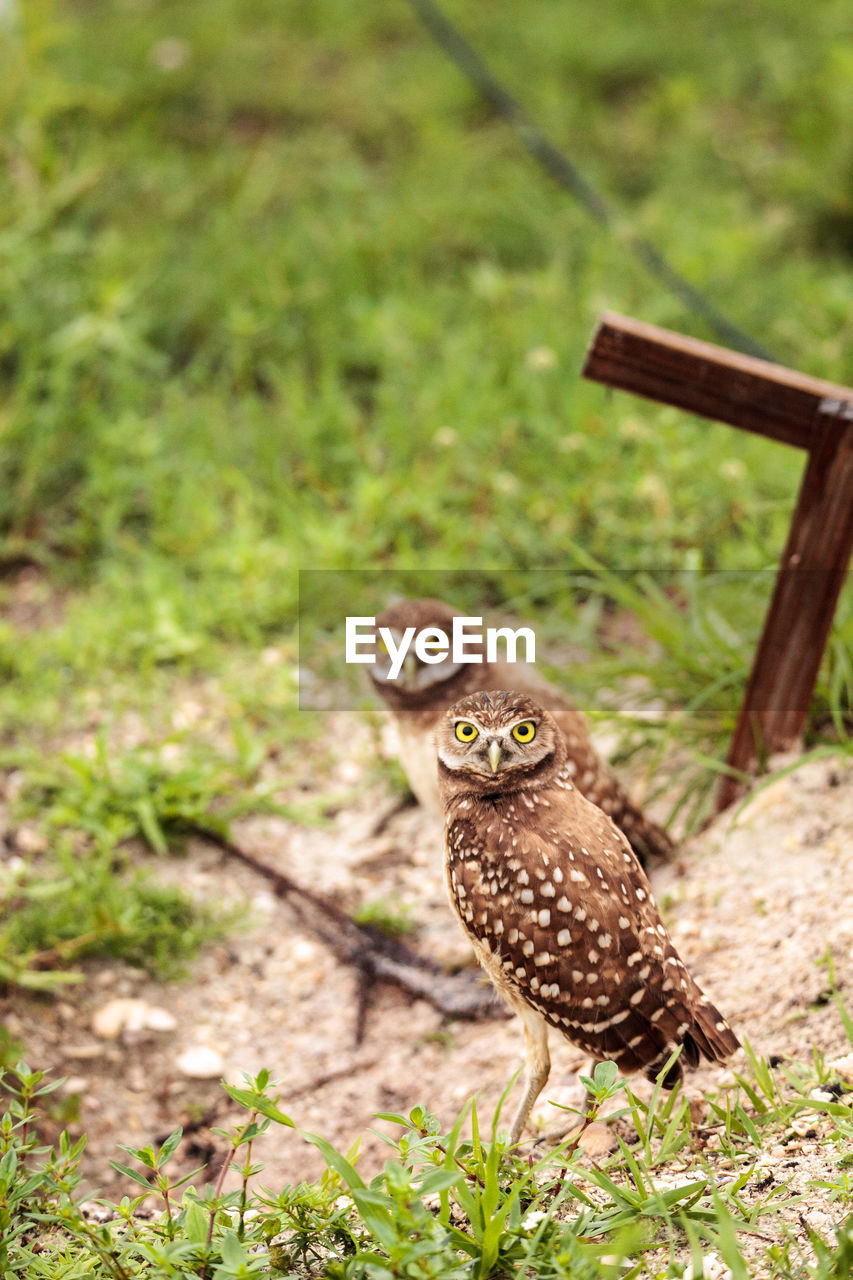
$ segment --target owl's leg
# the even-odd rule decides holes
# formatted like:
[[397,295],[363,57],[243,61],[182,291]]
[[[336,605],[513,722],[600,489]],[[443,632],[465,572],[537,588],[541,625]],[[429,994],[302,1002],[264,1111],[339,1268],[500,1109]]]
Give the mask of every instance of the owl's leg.
[[511,1146],[518,1141],[533,1105],[540,1094],[548,1078],[550,1070],[550,1058],[548,1046],[548,1030],[546,1021],[540,1014],[527,1005],[517,1007],[518,1014],[522,1021],[525,1039],[525,1091],[511,1124],[509,1138]]

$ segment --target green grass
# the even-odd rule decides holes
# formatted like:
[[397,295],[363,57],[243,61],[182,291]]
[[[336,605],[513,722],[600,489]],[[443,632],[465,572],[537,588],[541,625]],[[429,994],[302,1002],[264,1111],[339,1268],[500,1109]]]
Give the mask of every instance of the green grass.
[[[1,555],[32,558],[85,596],[66,624],[80,666],[222,663],[220,645],[256,645],[291,628],[297,567],[522,568],[574,565],[573,543],[612,568],[762,567],[776,560],[802,463],[791,450],[626,398],[611,402],[577,374],[597,310],[605,304],[692,331],[698,324],[523,156],[512,133],[489,114],[400,3],[365,3],[356,14],[335,1],[55,6],[39,1],[21,7],[19,34],[3,41],[0,112],[7,161],[0,191],[0,377]],[[844,230],[850,73],[838,37],[847,18],[840,2],[803,14],[788,0],[775,0],[747,19],[739,6],[688,5],[677,21],[660,6],[613,5],[592,24],[584,6],[510,5],[487,23],[465,4],[450,7],[500,73],[627,218],[746,328],[799,367],[844,380],[852,291]],[[95,645],[86,636],[89,610],[101,614]]]
[[[2,113],[8,156],[0,231],[0,267],[7,285],[1,336],[7,394],[2,435],[6,555],[28,554],[87,582],[111,563],[137,573],[140,557],[168,560],[203,598],[240,587],[241,619],[214,608],[207,627],[280,629],[293,599],[286,586],[296,565],[536,565],[565,562],[565,539],[576,538],[611,565],[678,565],[697,546],[705,563],[741,567],[757,558],[745,527],[778,546],[799,465],[790,451],[628,400],[608,408],[600,389],[579,382],[577,369],[598,308],[608,304],[689,330],[695,323],[532,165],[420,30],[405,5],[278,2],[127,6],[23,6],[21,40],[5,42]],[[841,3],[807,14],[779,0],[746,19],[738,6],[689,5],[679,25],[658,6],[614,5],[593,25],[583,6],[509,5],[490,23],[462,4],[452,9],[533,111],[642,232],[665,247],[676,264],[786,360],[843,380],[851,288],[841,243],[818,232],[826,172],[845,174],[849,77],[836,39],[847,18]],[[158,67],[162,40],[177,41],[186,61],[171,72]],[[841,217],[842,193],[823,199]]]
[[[280,1108],[269,1071],[225,1089],[247,1114],[232,1131],[216,1131],[231,1147],[216,1184],[200,1186],[192,1172],[175,1179],[167,1169],[182,1135],[178,1129],[158,1147],[126,1148],[114,1167],[143,1190],[117,1204],[103,1202],[102,1225],[85,1216],[77,1192],[83,1140],[73,1147],[64,1132],[53,1149],[38,1145],[38,1126],[54,1084],[20,1062],[2,1080],[9,1102],[0,1130],[0,1258],[5,1274],[58,1279],[73,1273],[101,1277],[192,1277],[245,1280],[253,1276],[325,1276],[332,1280],[453,1277],[463,1280],[519,1275],[539,1280],[682,1276],[689,1263],[696,1278],[715,1254],[736,1278],[758,1273],[770,1280],[841,1280],[850,1264],[853,1191],[844,1165],[853,1121],[850,1099],[814,1086],[830,1083],[822,1067],[791,1064],[781,1073],[751,1054],[751,1069],[724,1098],[714,1100],[699,1143],[680,1089],[666,1095],[658,1086],[646,1104],[618,1081],[614,1064],[600,1064],[586,1083],[591,1100],[580,1129],[601,1118],[630,1123],[615,1155],[601,1162],[584,1159],[578,1133],[542,1155],[507,1149],[497,1109],[488,1134],[481,1131],[475,1102],[468,1102],[448,1135],[423,1108],[376,1117],[395,1126],[382,1172],[367,1183],[358,1170],[357,1146],[344,1155],[315,1133],[300,1134],[323,1155],[328,1170],[318,1182],[274,1189],[260,1183],[264,1137],[272,1125],[297,1126]],[[794,1229],[804,1196],[764,1173],[763,1146],[786,1141],[795,1121],[822,1123],[821,1152],[839,1149],[838,1177],[813,1182],[838,1210],[835,1239]],[[224,1174],[231,1167],[241,1176],[238,1190],[223,1193]],[[470,1137],[461,1136],[470,1111]]]
[[[7,163],[0,178],[0,378],[1,556],[31,558],[85,597],[62,629],[79,666],[148,667],[153,663],[222,664],[221,645],[256,645],[291,628],[297,566],[509,569],[574,565],[573,543],[612,568],[764,567],[777,559],[802,461],[789,449],[626,398],[611,402],[577,375],[596,313],[605,304],[691,331],[698,323],[644,274],[617,239],[588,223],[580,209],[536,170],[425,35],[403,3],[379,4],[228,2],[56,8],[39,0],[21,7],[19,34],[3,41],[0,113]],[[843,230],[851,159],[845,131],[851,80],[838,36],[847,18],[840,2],[803,14],[788,0],[777,0],[746,19],[739,6],[688,5],[677,21],[660,6],[613,5],[592,24],[584,6],[510,5],[488,22],[464,4],[451,10],[547,129],[641,232],[783,359],[844,381],[853,291]],[[86,621],[100,614],[93,644]]]

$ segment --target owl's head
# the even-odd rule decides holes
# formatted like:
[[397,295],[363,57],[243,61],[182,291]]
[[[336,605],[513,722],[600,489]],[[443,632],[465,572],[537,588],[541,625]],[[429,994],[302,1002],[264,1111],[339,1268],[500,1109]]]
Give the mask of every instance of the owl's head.
[[436,737],[440,789],[444,800],[465,792],[486,796],[538,788],[550,783],[566,761],[565,741],[552,715],[526,695],[509,691],[488,691],[466,696],[448,708],[438,725]]
[[[411,710],[444,705],[463,693],[472,669],[448,657],[437,663],[422,663],[411,646],[396,679],[390,679],[391,659],[377,639],[377,660],[369,669],[374,688],[394,710]],[[390,630],[395,644],[399,644],[408,628],[414,627],[416,634],[428,628],[437,628],[449,637],[452,632],[454,617],[465,616],[462,612],[437,599],[424,598],[402,600],[388,608],[376,618],[376,632],[378,637],[380,627]],[[475,640],[467,640],[467,653],[476,654],[479,646]]]

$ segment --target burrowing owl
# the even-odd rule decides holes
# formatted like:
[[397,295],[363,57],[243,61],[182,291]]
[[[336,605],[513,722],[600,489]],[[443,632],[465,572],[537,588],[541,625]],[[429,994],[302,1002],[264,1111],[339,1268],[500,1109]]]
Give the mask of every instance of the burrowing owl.
[[[566,765],[576,786],[589,799],[605,811],[622,830],[642,862],[648,856],[669,857],[674,849],[668,835],[637,807],[593,747],[585,718],[533,668],[523,663],[487,662],[480,646],[481,663],[457,664],[448,659],[438,664],[421,664],[412,651],[396,680],[389,679],[390,659],[381,657],[369,670],[374,684],[393,714],[397,730],[400,759],[412,790],[422,806],[442,815],[435,766],[435,732],[447,707],[465,695],[480,689],[509,687],[531,695],[550,711],[567,743]],[[376,619],[376,627],[389,627],[397,644],[409,626],[419,631],[436,626],[449,635],[453,618],[462,614],[437,599],[406,600],[391,607]],[[471,642],[469,651],[476,654],[479,646]]]
[[445,811],[446,878],[451,901],[473,943],[478,959],[505,1000],[523,1021],[526,1045],[526,1089],[510,1130],[515,1142],[549,1074],[548,1023],[598,1060],[612,1060],[626,1074],[643,1068],[652,1079],[678,1044],[683,1048],[670,1080],[676,1079],[682,1062],[695,1067],[701,1057],[721,1062],[739,1046],[733,1031],[686,970],[660,918],[649,883],[625,839],[606,814],[582,796],[574,784],[565,743],[555,718],[522,693],[500,691],[468,695],[446,711],[437,733],[438,775]]

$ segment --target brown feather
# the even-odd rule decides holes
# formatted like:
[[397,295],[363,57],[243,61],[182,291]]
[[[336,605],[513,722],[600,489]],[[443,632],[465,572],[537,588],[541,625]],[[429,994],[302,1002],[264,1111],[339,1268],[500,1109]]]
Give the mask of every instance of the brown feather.
[[[582,795],[574,784],[565,739],[555,718],[523,694],[516,691],[469,695],[447,711],[438,734],[439,780],[446,807],[446,875],[452,903],[471,938],[489,950],[509,994],[531,1006],[567,1038],[597,1058],[614,1060],[624,1071],[659,1070],[676,1045],[682,1045],[681,1057],[669,1077],[674,1084],[682,1065],[695,1066],[701,1056],[720,1062],[739,1046],[735,1034],[688,973],[661,920],[649,882],[624,836],[605,813]],[[479,726],[483,737],[497,737],[510,758],[496,775],[490,776],[477,751],[455,740],[453,725],[462,717]],[[516,748],[507,729],[522,716],[536,722],[536,738],[525,750]]]

